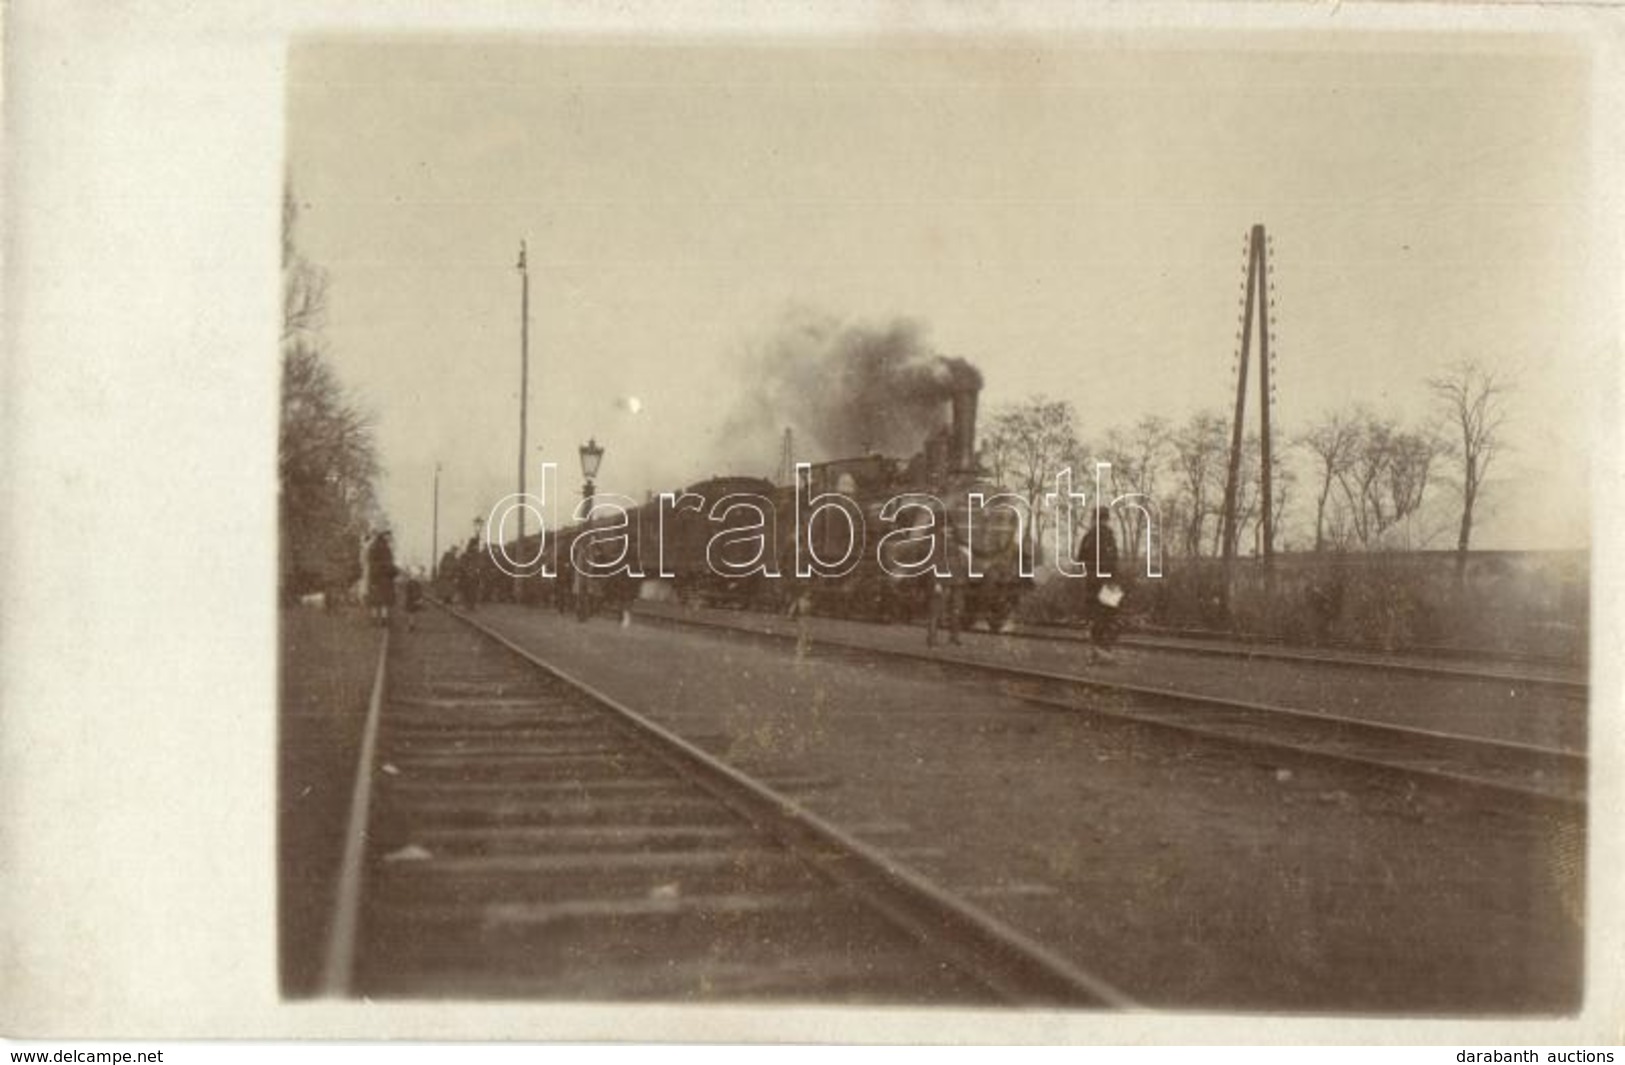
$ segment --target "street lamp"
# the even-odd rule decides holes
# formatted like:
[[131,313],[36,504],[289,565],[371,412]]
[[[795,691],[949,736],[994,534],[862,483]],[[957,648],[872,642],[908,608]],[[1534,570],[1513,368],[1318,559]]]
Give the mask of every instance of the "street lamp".
[[588,443],[578,447],[583,476],[587,483],[584,489],[585,495],[589,503],[594,493],[593,481],[596,476],[604,454],[604,449],[596,443],[595,439],[590,438]]
[[[590,438],[588,443],[578,448],[584,482],[583,489],[584,508],[583,513],[584,522],[590,523],[595,489],[594,479],[597,475],[605,450],[596,443],[595,438]],[[589,590],[586,575],[577,570],[575,585],[578,621],[586,621],[591,613]]]

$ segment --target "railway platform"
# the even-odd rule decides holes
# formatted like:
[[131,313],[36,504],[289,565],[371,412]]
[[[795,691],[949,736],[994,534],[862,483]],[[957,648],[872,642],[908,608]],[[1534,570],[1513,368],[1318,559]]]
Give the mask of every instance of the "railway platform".
[[[759,641],[637,617],[625,628],[607,616],[584,623],[546,611],[492,604],[467,621],[432,609],[413,633],[395,629],[378,723],[349,988],[373,996],[645,999],[662,1001],[987,1002],[1400,1012],[1553,1012],[1573,1007],[1580,995],[1585,816],[1471,802],[1291,755],[1215,744],[1078,713],[1039,710],[1008,684],[785,641]],[[707,788],[595,718],[591,701],[619,704],[642,717],[737,779]],[[908,886],[903,925],[874,918],[875,883]],[[834,833],[798,842],[822,857],[785,858],[784,818]],[[872,864],[829,895],[822,874],[849,850]],[[967,654],[991,654],[995,636],[969,636]],[[776,797],[764,807],[739,796],[754,789]],[[579,684],[572,695],[538,661]]]

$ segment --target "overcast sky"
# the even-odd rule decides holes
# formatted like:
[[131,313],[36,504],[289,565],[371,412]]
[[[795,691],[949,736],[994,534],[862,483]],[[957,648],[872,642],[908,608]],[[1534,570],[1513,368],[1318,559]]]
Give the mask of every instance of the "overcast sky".
[[1584,55],[1546,39],[1415,36],[1226,36],[735,43],[661,46],[457,37],[306,39],[289,56],[288,173],[301,208],[296,242],[331,277],[328,348],[341,375],[377,414],[386,506],[406,558],[427,560],[434,463],[442,463],[441,549],[516,483],[521,239],[529,241],[532,480],[542,460],[559,461],[566,494],[580,489],[576,447],[591,434],[607,447],[601,486],[636,496],[722,472],[772,473],[777,450],[717,437],[740,398],[742,354],[767,342],[789,313],[817,313],[878,327],[910,318],[939,352],[972,360],[985,374],[984,410],[1037,393],[1074,402],[1087,440],[1151,412],[1179,419],[1202,407],[1228,408],[1245,231],[1262,221],[1275,239],[1277,426],[1288,433],[1329,407],[1360,401],[1407,421],[1426,415],[1425,378],[1465,355],[1518,369],[1511,453],[1499,468],[1478,547],[1584,546],[1588,449],[1598,408],[1591,376],[1611,359],[1615,323],[1601,298],[1605,247],[1594,242],[1591,77]]

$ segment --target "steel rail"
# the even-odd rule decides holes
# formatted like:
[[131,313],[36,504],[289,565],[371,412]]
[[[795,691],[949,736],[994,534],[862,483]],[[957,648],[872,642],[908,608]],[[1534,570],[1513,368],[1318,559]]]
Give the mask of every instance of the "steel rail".
[[[1434,644],[1415,644],[1383,650],[1375,649],[1345,640],[1328,642],[1325,647],[1360,654],[1381,654],[1422,659],[1437,658],[1475,659],[1557,667],[1561,668],[1586,665],[1583,657],[1550,653],[1510,651],[1481,647]],[[1197,641],[1223,641],[1267,647],[1291,648],[1297,646],[1285,638],[1245,632],[1228,632],[1190,627],[1147,625],[1138,629],[1147,635]],[[1067,628],[1067,623],[1048,623],[1056,627]]]
[[319,992],[327,996],[345,996],[350,993],[353,977],[361,895],[364,878],[364,857],[377,738],[386,681],[390,634],[386,628],[381,644],[364,727],[356,774],[353,785],[344,847]]
[[[1502,671],[1490,671],[1425,662],[1406,662],[1373,654],[1350,654],[1332,655],[1283,647],[1257,646],[1214,646],[1191,642],[1179,642],[1179,637],[1124,634],[1118,642],[1125,647],[1204,657],[1237,658],[1300,663],[1313,666],[1387,672],[1481,683],[1509,684],[1526,688],[1547,688],[1583,698],[1589,694],[1589,680]],[[1060,627],[1060,631],[1046,632],[1041,629],[1018,629],[998,635],[1061,642],[1085,642],[1086,638]]]
[[[1583,752],[1404,726],[1143,685],[989,662],[943,652],[929,652],[880,647],[806,633],[788,633],[708,619],[639,612],[642,618],[677,626],[703,628],[784,642],[931,664],[1004,679],[1060,685],[1068,689],[1130,695],[1158,704],[1202,711],[1227,710],[1309,724],[1365,737],[1453,745],[1461,749],[1541,763],[1558,772],[1584,772],[1589,760]],[[1168,720],[1151,714],[1083,706],[1029,694],[1006,692],[1007,696],[1047,707],[1086,712],[1143,725],[1165,728],[1242,745],[1288,751],[1296,754],[1433,779],[1451,785],[1513,794],[1566,808],[1584,808],[1585,798],[1461,773],[1389,761],[1353,752],[1296,744],[1266,736],[1246,735],[1197,722]]]
[[1011,1001],[1023,1004],[1136,1008],[1139,1004],[1123,991],[961,898],[957,898],[896,858],[860,840],[692,744],[580,678],[547,661],[501,633],[455,609],[441,608],[535,667],[582,692],[627,725],[649,751],[765,833],[772,836],[837,885],[851,891],[935,953]]

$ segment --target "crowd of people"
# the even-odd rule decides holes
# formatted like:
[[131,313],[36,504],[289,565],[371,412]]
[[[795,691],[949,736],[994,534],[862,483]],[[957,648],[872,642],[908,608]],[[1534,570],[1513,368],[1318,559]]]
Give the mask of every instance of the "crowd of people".
[[[460,548],[454,544],[440,558],[432,584],[440,599],[473,613],[484,603],[523,601],[534,605],[550,601],[561,614],[572,613],[583,622],[606,608],[618,613],[622,624],[628,624],[635,585],[629,581],[587,579],[577,572],[568,580],[537,581],[533,597],[515,590],[526,583],[504,575],[476,536]],[[1102,507],[1093,517],[1077,545],[1074,560],[1084,566],[1083,588],[1092,662],[1112,664],[1125,593],[1117,579],[1118,553],[1110,510]],[[398,600],[405,612],[408,630],[413,630],[427,594],[420,574],[404,570],[395,563],[390,531],[382,528],[365,540],[357,567],[345,567],[344,574],[351,579],[358,570],[363,599],[370,623],[388,628]],[[970,551],[960,540],[952,523],[947,523],[939,545],[946,574],[930,579],[926,645],[934,647],[943,636],[952,645],[961,644],[962,615],[970,574]],[[345,580],[336,579],[325,596],[329,610],[342,598]]]
[[388,628],[398,598],[406,614],[408,630],[415,629],[417,616],[423,607],[424,589],[418,574],[401,568],[395,564],[390,531],[379,530],[366,542],[362,555],[362,583],[364,599],[371,623]]

